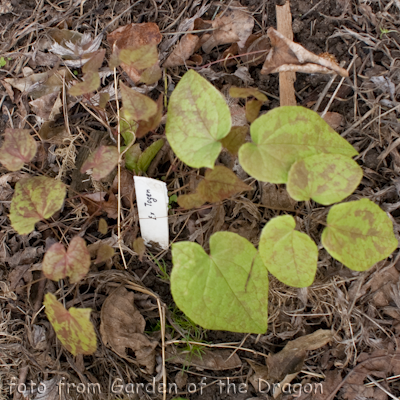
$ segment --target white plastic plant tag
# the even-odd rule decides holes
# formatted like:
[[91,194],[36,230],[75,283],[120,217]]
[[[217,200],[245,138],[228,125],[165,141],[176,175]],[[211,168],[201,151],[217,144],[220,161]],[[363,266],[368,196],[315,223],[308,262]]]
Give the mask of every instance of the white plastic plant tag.
[[141,235],[146,245],[150,242],[155,242],[159,244],[162,249],[167,249],[169,244],[168,210],[168,194],[166,184],[161,181],[145,177],[134,176],[134,180],[140,225]]

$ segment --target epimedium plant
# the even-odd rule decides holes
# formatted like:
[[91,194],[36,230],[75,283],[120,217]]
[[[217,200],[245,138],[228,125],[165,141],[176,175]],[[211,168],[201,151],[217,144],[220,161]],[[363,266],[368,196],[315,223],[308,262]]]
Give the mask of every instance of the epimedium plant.
[[[121,111],[120,127],[121,135],[125,142],[125,146],[121,146],[121,155],[125,156],[126,169],[140,173],[145,173],[153,159],[164,144],[164,139],[159,139],[142,152],[135,140],[158,127],[161,120],[163,110],[162,95],[156,103],[148,97],[120,83],[123,107]],[[11,203],[9,219],[14,230],[21,235],[32,233],[37,222],[50,218],[63,207],[67,186],[59,180],[44,176],[28,176],[17,181]],[[72,307],[68,310],[57,299],[53,294],[47,293],[44,297],[45,312],[56,333],[57,337],[67,350],[73,354],[93,354],[97,348],[95,331],[90,319],[91,310]],[[84,239],[76,236],[70,240],[67,250],[62,243],[56,243],[49,248],[45,254],[42,265],[42,270],[46,278],[57,282],[61,279],[69,278],[70,283],[78,283],[87,275],[91,264],[90,255]],[[28,129],[6,129],[0,155],[0,161],[9,171],[18,171],[35,157],[37,149],[37,143]],[[81,166],[81,173],[89,172],[96,181],[107,176],[117,165],[120,154],[115,146],[100,145]],[[101,50],[94,53],[87,63],[82,67],[83,80],[72,86],[68,92],[71,96],[82,96],[90,98],[91,94],[101,85],[98,71],[104,59],[105,51]],[[105,106],[110,97],[100,96],[100,102]],[[101,259],[100,249],[95,263]]]
[[[190,70],[181,79],[170,98],[166,129],[167,139],[179,159],[193,168],[210,168],[195,193],[178,197],[178,203],[185,208],[200,206],[205,202],[222,200],[237,192],[248,189],[237,177],[233,178],[220,166],[215,166],[215,162],[224,145],[237,151],[240,164],[249,175],[260,181],[286,185],[289,195],[296,201],[312,200],[326,206],[340,202],[353,193],[362,179],[362,170],[352,158],[358,154],[355,148],[330,127],[317,113],[303,107],[289,106],[276,108],[257,118],[251,117],[250,133],[252,142],[246,143],[242,127],[232,127],[230,111],[222,94],[195,71]],[[217,232],[210,237],[210,255],[194,242],[180,242],[172,245],[171,291],[177,306],[192,320],[204,328],[238,332],[265,333],[268,326],[268,272],[287,285],[301,288],[312,285],[317,270],[318,247],[307,234],[296,230],[296,220],[288,214],[270,220],[262,230],[258,250],[244,238],[232,232]],[[322,245],[332,257],[354,271],[363,271],[389,256],[398,246],[391,220],[379,206],[366,198],[334,205],[330,208],[321,238]],[[236,97],[255,97],[254,101],[265,101],[252,91],[233,91]]]

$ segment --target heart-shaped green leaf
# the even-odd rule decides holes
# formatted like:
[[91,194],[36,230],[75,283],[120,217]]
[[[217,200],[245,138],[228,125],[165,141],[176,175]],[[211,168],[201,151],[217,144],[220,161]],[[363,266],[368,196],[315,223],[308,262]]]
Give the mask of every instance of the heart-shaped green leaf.
[[318,254],[318,250],[316,245],[309,236],[304,233],[295,230],[295,221],[292,216],[286,215],[271,219],[263,229],[260,240],[259,247],[260,256],[266,267],[275,277],[285,284],[296,287],[303,287],[310,286],[313,282],[317,268]]
[[327,217],[327,225],[322,234],[322,243],[330,255],[342,263],[349,268],[358,271],[363,271],[368,269],[376,263],[388,257],[398,246],[398,242],[394,235],[392,222],[386,214],[378,205],[367,199],[360,199],[362,200],[353,201],[336,205],[331,208]]
[[101,145],[95,152],[91,154],[81,167],[81,173],[85,173],[87,171],[91,169],[93,179],[99,180],[107,176],[114,168],[118,162],[119,153],[117,148],[113,146],[107,146]]
[[246,333],[265,333],[267,329],[268,295],[268,272],[264,266],[253,245],[243,237],[231,232],[217,232],[210,237],[210,255],[207,255],[200,245],[192,242],[181,242],[172,245],[173,269],[171,275],[171,289],[174,300],[178,307],[192,320],[206,329],[223,330]]
[[166,129],[166,136],[173,150],[179,158],[188,165],[194,168],[208,167],[213,169],[215,161],[223,147],[219,141],[229,134],[231,126],[231,117],[228,105],[221,93],[205,79],[193,70],[189,70],[182,78],[171,95],[168,109]]
[[314,111],[299,106],[284,106],[272,110],[256,119],[250,127],[251,136],[254,143],[246,143],[239,149],[239,161],[245,171],[258,180],[274,183],[286,183],[291,166],[297,161],[320,153],[339,154],[351,157],[359,153],[344,139],[338,134]]
[[14,195],[11,203],[10,218],[12,227],[20,234],[27,234],[33,231],[35,223],[50,217],[62,207],[66,193],[66,188],[64,184],[57,180],[43,176],[38,176],[22,180],[16,183]]
[[341,201],[351,194],[357,187],[361,181],[363,174],[362,170],[358,164],[350,158],[339,154],[321,154],[308,157],[293,164],[290,170],[287,185],[287,190],[290,196],[297,201],[305,201],[311,198],[318,203],[325,205],[329,205]]

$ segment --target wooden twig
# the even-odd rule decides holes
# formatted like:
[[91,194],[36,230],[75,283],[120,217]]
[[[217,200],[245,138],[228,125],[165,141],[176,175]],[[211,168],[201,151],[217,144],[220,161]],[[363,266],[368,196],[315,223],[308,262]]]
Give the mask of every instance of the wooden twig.
[[[296,100],[294,87],[294,83],[296,79],[296,72],[279,72],[279,79],[280,103],[281,106],[291,106],[296,105]],[[290,9],[290,5],[289,0],[286,0],[286,3],[282,6],[276,6],[277,30],[288,39],[293,40],[292,21],[292,17]]]

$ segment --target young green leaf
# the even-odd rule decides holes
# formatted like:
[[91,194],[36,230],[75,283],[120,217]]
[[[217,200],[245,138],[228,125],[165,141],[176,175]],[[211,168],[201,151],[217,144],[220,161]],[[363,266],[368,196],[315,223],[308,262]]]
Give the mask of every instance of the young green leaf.
[[73,96],[79,96],[96,91],[100,85],[100,77],[99,73],[95,72],[89,72],[84,75],[82,83],[81,81],[77,83],[69,89],[69,94]]
[[16,183],[14,195],[11,203],[10,218],[12,227],[20,234],[27,234],[33,231],[35,223],[50,217],[62,207],[66,193],[66,186],[61,182],[54,179],[42,176],[38,176],[22,180]]
[[216,159],[221,150],[222,146],[219,141],[228,135],[231,127],[231,118],[229,108],[222,94],[205,79],[193,70],[189,70],[182,78],[171,95],[168,108],[166,130],[166,136],[173,150],[180,159],[188,165],[194,168],[208,167],[213,168]]
[[[140,144],[136,143],[129,149],[127,151],[124,155],[125,155],[125,165],[128,170],[137,172],[139,171],[138,164],[139,157],[141,156],[142,152],[140,148]],[[122,152],[125,148],[121,148]]]
[[128,87],[121,82],[120,81],[120,86],[124,111],[125,118],[129,121],[133,121],[137,122],[142,121],[147,121],[154,116],[157,112],[157,104],[151,99],[149,97],[142,94],[133,89]]
[[313,282],[317,268],[318,254],[318,250],[316,245],[309,236],[304,233],[295,230],[295,221],[292,216],[286,215],[271,219],[264,227],[260,238],[259,249],[260,256],[266,268],[278,279],[285,284],[296,287],[303,287],[310,286]]
[[273,183],[286,183],[291,166],[297,161],[318,154],[340,154],[351,157],[359,153],[344,139],[338,134],[315,112],[299,106],[284,106],[272,110],[256,119],[250,127],[251,136],[254,143],[246,143],[239,149],[239,161],[245,171],[258,180]]
[[115,252],[114,248],[107,244],[103,243],[99,247],[97,251],[96,259],[93,263],[98,264],[106,261],[114,256]]
[[191,242],[183,242],[172,244],[173,267],[171,275],[171,289],[174,300],[178,307],[193,321],[206,329],[223,330],[246,333],[265,333],[267,329],[268,291],[268,272],[264,266],[253,245],[243,237],[231,232],[217,232],[210,237],[210,255],[207,255],[199,244]]
[[246,184],[237,177],[234,172],[223,166],[217,166],[212,170],[207,170],[204,179],[199,184],[195,194],[183,195],[178,197],[178,204],[182,207],[188,209],[194,204],[196,208],[207,202],[213,203],[221,201],[241,191],[251,190],[251,187]]
[[341,201],[351,194],[357,187],[361,181],[363,174],[362,170],[358,164],[350,158],[339,154],[321,154],[309,157],[293,164],[289,172],[287,186],[287,190],[290,196],[297,201],[305,201],[311,198],[315,201],[324,205],[328,205]]
[[153,130],[157,128],[160,124],[163,112],[163,94],[160,94],[160,95],[156,103],[157,105],[157,111],[154,115],[150,117],[148,121],[141,120],[135,133],[137,138],[141,138],[147,134],[148,132]]
[[107,233],[108,229],[108,225],[105,219],[100,217],[98,225],[98,230],[101,234],[105,235]]
[[256,99],[251,99],[253,100],[247,101],[245,109],[245,113],[247,121],[250,123],[254,122],[257,118],[259,114],[262,104],[262,102]]
[[45,313],[56,333],[57,337],[66,349],[75,356],[78,354],[89,355],[95,353],[97,346],[96,335],[92,324],[90,320],[90,315],[91,309],[87,308],[83,309],[79,309],[72,307],[67,311],[62,304],[58,302],[55,296],[51,293],[47,293],[44,299]]
[[224,138],[220,140],[224,148],[226,148],[232,155],[237,155],[240,148],[245,142],[246,137],[248,130],[248,126],[235,126],[231,128],[231,129],[228,135]]
[[363,271],[368,269],[378,262],[389,256],[398,246],[398,242],[393,231],[393,225],[391,221],[384,211],[377,205],[371,201],[365,198],[360,200],[334,205],[330,210],[327,217],[327,225],[322,234],[322,243],[330,255],[342,263],[349,268],[358,271]]
[[29,163],[33,158],[35,156],[37,147],[36,142],[33,137],[29,134],[29,130],[23,129],[14,129],[6,128],[5,132],[3,145],[0,152],[0,161],[9,171],[16,171],[22,168],[25,163]]
[[118,162],[119,153],[117,148],[113,146],[101,146],[92,154],[91,154],[81,167],[81,173],[84,173],[90,169],[93,169],[92,175],[93,179],[98,180],[102,179],[110,173],[114,168]]
[[151,162],[164,145],[164,139],[159,139],[144,150],[142,154],[139,157],[137,166],[139,170],[143,172],[147,172],[147,170],[150,166]]
[[86,276],[90,268],[90,255],[84,240],[78,236],[75,236],[70,242],[67,251],[61,243],[56,243],[51,246],[45,254],[42,265],[42,271],[46,277],[52,280],[57,281],[68,276],[71,283],[77,283]]
[[120,130],[121,134],[124,139],[126,145],[128,145],[134,140],[135,136],[135,132],[136,132],[138,127],[138,123],[132,120],[129,113],[125,113],[125,109],[121,107],[120,114]]
[[262,102],[264,102],[268,101],[268,100],[267,96],[260,92],[258,89],[254,88],[241,88],[232,86],[229,90],[229,95],[234,98],[244,98],[253,97],[258,100]]

